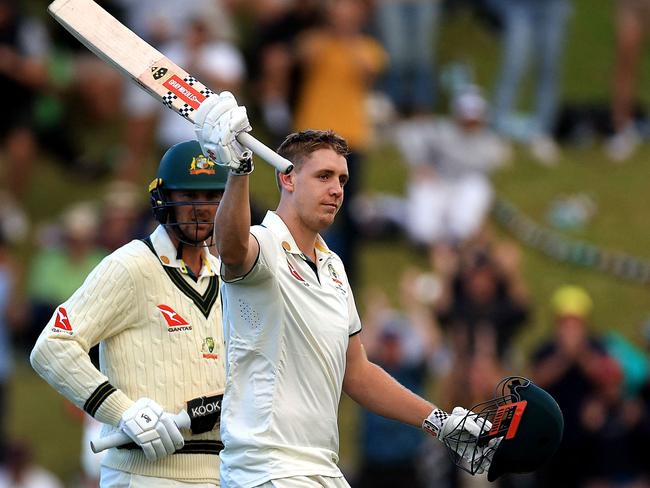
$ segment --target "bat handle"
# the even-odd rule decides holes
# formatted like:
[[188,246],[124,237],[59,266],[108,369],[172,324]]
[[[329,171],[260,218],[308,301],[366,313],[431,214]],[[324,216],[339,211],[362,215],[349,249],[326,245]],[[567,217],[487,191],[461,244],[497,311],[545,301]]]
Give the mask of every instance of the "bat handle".
[[[98,453],[110,448],[117,447],[126,444],[131,443],[132,439],[127,435],[120,431],[111,434],[107,436],[96,439],[90,442],[91,449],[94,453]],[[178,414],[174,415],[174,421],[179,429],[189,429],[191,422],[189,415],[185,410],[181,410]]]
[[255,138],[250,133],[242,132],[237,137],[238,141],[257,155],[269,163],[282,173],[287,174],[293,169],[293,165],[290,161],[283,157]]

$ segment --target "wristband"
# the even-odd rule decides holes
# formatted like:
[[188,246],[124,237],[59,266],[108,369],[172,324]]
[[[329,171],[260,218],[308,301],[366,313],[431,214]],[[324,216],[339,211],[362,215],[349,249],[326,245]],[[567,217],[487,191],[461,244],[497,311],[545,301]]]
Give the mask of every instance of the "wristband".
[[434,409],[428,417],[423,421],[422,428],[427,432],[437,438],[445,422],[449,418],[449,414],[442,410],[438,409]]

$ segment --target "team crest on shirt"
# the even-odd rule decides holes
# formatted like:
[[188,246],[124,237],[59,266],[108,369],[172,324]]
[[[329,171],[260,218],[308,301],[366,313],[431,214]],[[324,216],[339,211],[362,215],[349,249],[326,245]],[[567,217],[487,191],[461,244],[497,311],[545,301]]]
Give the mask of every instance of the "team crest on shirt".
[[307,283],[304,279],[297,271],[294,266],[290,263],[288,259],[287,258],[287,263],[290,274],[297,280],[302,283],[306,286],[309,287],[309,283]]
[[57,309],[55,313],[55,320],[54,325],[51,331],[57,333],[65,333],[69,335],[73,335],[73,331],[66,309],[60,305]]
[[213,352],[215,348],[215,341],[213,337],[206,337],[203,342],[201,347],[202,357],[205,359],[210,359],[215,360],[219,358],[219,355]]
[[184,318],[169,306],[164,304],[161,304],[156,307],[161,313],[164,319],[168,326],[168,332],[175,332],[192,331],[192,326]]

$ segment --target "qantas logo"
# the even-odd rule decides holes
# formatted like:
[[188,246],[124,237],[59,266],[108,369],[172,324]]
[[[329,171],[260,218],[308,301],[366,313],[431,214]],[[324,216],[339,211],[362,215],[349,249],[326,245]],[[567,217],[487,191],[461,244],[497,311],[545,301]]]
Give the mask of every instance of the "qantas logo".
[[56,311],[56,317],[54,325],[53,331],[58,332],[62,330],[67,332],[71,332],[72,328],[68,317],[67,312],[64,307],[59,307]]
[[168,332],[184,331],[188,331],[193,329],[186,320],[170,307],[167,305],[162,304],[157,306],[166,322],[168,326]]

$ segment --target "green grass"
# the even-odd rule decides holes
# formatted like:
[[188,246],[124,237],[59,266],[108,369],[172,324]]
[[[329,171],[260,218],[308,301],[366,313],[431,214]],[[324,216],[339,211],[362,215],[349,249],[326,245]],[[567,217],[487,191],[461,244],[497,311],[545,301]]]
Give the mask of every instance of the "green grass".
[[[565,148],[561,164],[553,168],[541,167],[530,160],[525,151],[519,149],[513,166],[498,173],[494,179],[499,195],[511,201],[540,225],[545,225],[545,214],[553,198],[564,194],[587,192],[598,204],[598,212],[583,230],[564,234],[565,238],[586,240],[602,247],[650,259],[648,176],[650,172],[650,147],[645,147],[627,164],[613,165],[605,160],[600,145],[589,148]],[[600,272],[557,262],[534,250],[524,248],[523,273],[531,292],[534,314],[517,341],[523,351],[529,351],[549,330],[548,299],[554,288],[563,283],[576,283],[588,289],[595,301],[594,327],[599,330],[614,328],[637,341],[639,324],[650,315],[647,287],[627,283]],[[26,364],[21,363],[11,387],[12,397],[8,415],[10,434],[33,441],[39,461],[66,480],[73,477],[79,466],[80,423],[66,412],[62,398],[33,374]],[[564,59],[563,94],[567,100],[583,102],[609,100],[613,47],[612,7],[596,8],[590,0],[576,0]],[[495,36],[469,15],[462,13],[444,25],[439,42],[438,56],[441,64],[461,60],[473,66],[478,82],[487,87],[491,86],[499,55]],[[95,198],[103,187],[103,182],[93,184],[65,175],[59,167],[47,161],[39,161],[27,207],[32,221],[36,223],[55,218],[70,202]],[[402,241],[369,243],[362,249],[360,287],[355,293],[359,302],[369,284],[379,286],[393,296],[397,294],[397,278],[406,265],[424,266],[424,260]],[[401,193],[407,173],[394,148],[382,146],[374,150],[364,168],[365,186],[376,191]],[[352,466],[356,461],[355,441],[356,410],[344,400],[341,419],[342,465]],[[278,200],[271,168],[259,163],[251,182],[255,198],[271,208]],[[650,79],[650,57],[645,55],[640,78],[640,100],[650,101],[650,86],[643,81]],[[29,245],[18,254],[25,265],[29,262]],[[94,148],[96,152],[107,146],[110,139],[104,136]],[[508,233],[494,224],[498,236],[510,238]]]

